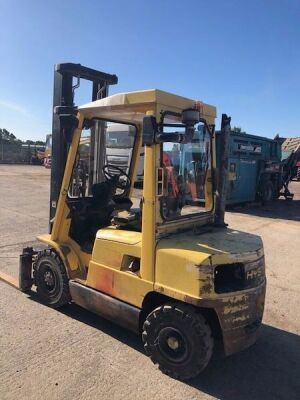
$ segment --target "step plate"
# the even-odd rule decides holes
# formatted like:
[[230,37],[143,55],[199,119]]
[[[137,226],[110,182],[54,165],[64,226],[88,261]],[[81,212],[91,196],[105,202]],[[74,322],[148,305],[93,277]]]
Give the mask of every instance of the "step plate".
[[139,332],[139,319],[141,310],[138,308],[93,289],[73,280],[72,279],[69,283],[71,296],[73,301],[80,306],[101,316],[125,328],[137,333]]

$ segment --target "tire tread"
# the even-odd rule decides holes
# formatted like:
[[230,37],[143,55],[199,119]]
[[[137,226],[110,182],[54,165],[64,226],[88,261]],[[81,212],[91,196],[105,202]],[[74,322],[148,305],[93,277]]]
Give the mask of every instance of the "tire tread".
[[[146,353],[150,358],[154,364],[159,364],[159,369],[164,373],[176,379],[187,380],[192,378],[200,373],[207,365],[212,355],[214,342],[212,335],[211,329],[204,317],[192,306],[178,303],[173,303],[167,304],[158,307],[149,314],[143,325],[142,339],[144,344],[144,348]],[[160,364],[156,356],[148,342],[148,337],[154,324],[155,324],[160,315],[164,316],[169,313],[173,313],[180,318],[182,322],[194,329],[199,339],[204,345],[206,349],[204,359],[199,360],[196,367],[183,373],[180,373],[173,369],[168,368]]]
[[[33,264],[33,278],[36,283],[38,272],[40,259],[41,260],[44,258],[49,258],[56,263],[63,282],[63,286],[62,293],[60,299],[56,303],[52,304],[47,304],[54,308],[59,308],[71,302],[71,297],[69,289],[69,285],[68,281],[69,281],[65,267],[61,259],[57,253],[51,248],[47,248],[39,252]],[[38,287],[37,285],[37,294],[42,297]]]

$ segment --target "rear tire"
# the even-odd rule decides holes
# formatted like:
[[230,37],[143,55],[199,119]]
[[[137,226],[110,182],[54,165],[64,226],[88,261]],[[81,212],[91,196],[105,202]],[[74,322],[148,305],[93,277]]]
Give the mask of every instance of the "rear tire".
[[174,378],[182,380],[187,380],[196,376],[206,367],[212,356],[213,348],[214,343],[210,328],[203,316],[197,312],[192,306],[183,305],[184,304],[167,304],[157,308],[149,314],[144,323],[142,336],[146,353],[151,359],[154,364],[158,364],[161,371],[166,374]]
[[71,300],[71,296],[69,290],[68,278],[65,267],[59,256],[51,249],[47,249],[38,253],[37,257],[33,265],[33,274],[34,282],[37,288],[37,292],[38,296],[42,302],[54,308],[58,308],[70,302]]

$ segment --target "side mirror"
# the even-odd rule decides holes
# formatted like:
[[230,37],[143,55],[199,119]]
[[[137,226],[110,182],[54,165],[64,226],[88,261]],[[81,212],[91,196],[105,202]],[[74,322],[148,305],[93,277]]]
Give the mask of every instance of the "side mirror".
[[158,131],[158,129],[156,119],[154,116],[145,116],[143,119],[143,145],[151,145],[155,143],[155,138]]
[[[178,124],[165,124],[161,122],[159,126],[158,125],[155,116],[145,116],[143,119],[143,145],[151,145],[155,143],[172,142],[182,143],[186,143],[191,141],[194,134],[195,128],[195,124],[201,121],[200,115],[200,111],[196,109],[187,109],[182,111],[181,116],[182,122]],[[172,132],[163,132],[163,127],[181,128],[185,128],[185,132],[176,131]],[[174,113],[169,112],[165,112],[165,116],[169,114],[174,115]],[[175,115],[180,117],[180,113]]]
[[182,123],[188,127],[193,126],[200,121],[200,111],[196,109],[187,109],[182,111]]

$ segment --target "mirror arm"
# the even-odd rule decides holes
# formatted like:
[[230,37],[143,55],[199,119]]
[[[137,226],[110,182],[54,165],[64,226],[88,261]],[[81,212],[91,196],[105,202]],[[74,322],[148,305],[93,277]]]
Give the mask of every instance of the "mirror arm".
[[159,124],[162,125],[164,125],[163,122],[166,116],[172,116],[180,119],[181,117],[181,113],[173,112],[174,111],[170,111],[166,110],[168,111],[161,111],[161,116]]
[[[182,123],[180,124],[164,124],[163,119],[166,115],[179,117],[181,114],[173,112],[167,111],[161,113],[161,122],[157,123],[155,116],[145,116],[143,119],[143,145],[152,145],[156,143],[170,142],[185,143],[191,142],[193,136],[195,131],[195,125],[198,121],[204,123],[206,128],[212,137],[213,133],[212,128],[208,126],[206,120],[198,115],[194,115],[197,110],[191,109],[187,109],[182,112]],[[164,133],[163,131],[164,127],[185,127],[185,133],[176,132],[178,131]]]
[[181,143],[187,143],[191,142],[193,136],[195,131],[195,128],[191,126],[187,126],[184,134],[179,132],[172,132],[162,133],[160,132],[155,135],[155,142],[158,143],[170,142]]

